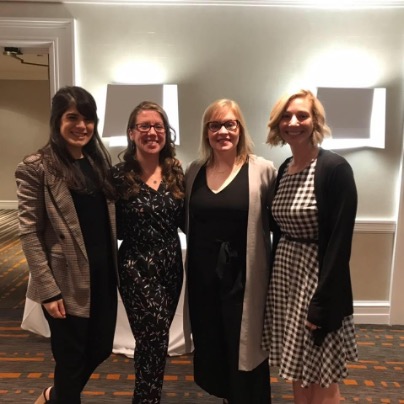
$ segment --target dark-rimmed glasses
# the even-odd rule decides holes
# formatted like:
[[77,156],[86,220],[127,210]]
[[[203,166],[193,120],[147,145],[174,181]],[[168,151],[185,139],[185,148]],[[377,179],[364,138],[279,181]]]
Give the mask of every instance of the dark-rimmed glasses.
[[165,126],[162,124],[139,123],[134,125],[136,129],[140,132],[148,133],[151,129],[152,128],[154,128],[155,132],[158,133],[164,133],[165,131]]
[[229,120],[224,122],[215,121],[211,121],[207,123],[207,127],[210,131],[215,132],[219,131],[222,127],[223,125],[227,131],[234,131],[238,128],[239,124],[239,120]]

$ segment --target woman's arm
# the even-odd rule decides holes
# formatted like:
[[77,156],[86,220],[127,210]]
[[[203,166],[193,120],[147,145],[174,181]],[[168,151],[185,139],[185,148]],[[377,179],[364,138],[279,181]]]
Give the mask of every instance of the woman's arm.
[[[309,306],[308,321],[312,324],[332,330],[339,328],[343,319],[347,314],[352,306],[352,295],[349,265],[353,233],[357,207],[357,192],[352,169],[348,163],[344,162],[332,168],[332,171],[323,185],[326,189],[320,190],[325,196],[322,202],[325,206],[319,208],[319,220],[320,224],[319,243],[319,260],[320,264],[318,285]],[[320,209],[324,209],[327,215],[321,215]]]
[[44,174],[42,166],[38,163],[34,163],[30,164],[20,163],[17,168],[15,175],[16,176],[18,204],[20,236],[22,247],[27,260],[28,266],[31,274],[30,287],[37,301],[41,303],[50,299],[52,299],[61,294],[48,262],[48,252],[46,247],[44,235],[47,222],[47,215],[45,206],[44,189]]

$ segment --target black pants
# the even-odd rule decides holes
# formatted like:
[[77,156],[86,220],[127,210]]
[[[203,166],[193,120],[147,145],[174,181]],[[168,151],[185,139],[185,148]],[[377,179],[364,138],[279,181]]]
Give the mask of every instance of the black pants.
[[160,404],[164,374],[169,341],[169,331],[176,309],[182,285],[182,271],[172,272],[173,287],[169,288],[162,284],[158,277],[140,275],[135,269],[131,272],[121,272],[121,282],[120,291],[129,321],[136,343],[134,355],[135,385],[132,404]]
[[269,363],[266,359],[254,369],[250,371],[242,371],[238,369],[240,324],[241,322],[242,302],[224,304],[217,317],[221,318],[221,324],[214,322],[213,327],[217,326],[222,332],[204,330],[204,336],[194,335],[194,375],[195,381],[202,389],[215,396],[228,399],[231,404],[271,404],[271,396]]
[[54,319],[44,310],[51,332],[51,346],[55,362],[54,383],[51,393],[50,404],[81,404],[80,394],[97,366],[110,356],[112,350],[116,319],[116,302],[110,300],[108,307],[98,307],[93,309],[90,318],[83,318],[69,315],[64,319]]
[[[245,256],[240,257],[237,251],[227,242],[222,242],[219,250],[216,268],[216,280],[212,282],[211,287],[204,295],[197,296],[202,304],[194,303],[191,318],[195,348],[194,355],[194,374],[195,382],[203,389],[213,395],[228,399],[231,404],[266,404],[271,403],[269,361],[265,360],[254,369],[250,371],[238,370],[241,322],[242,317],[245,283]],[[193,296],[201,292],[193,291],[190,300],[191,305]]]

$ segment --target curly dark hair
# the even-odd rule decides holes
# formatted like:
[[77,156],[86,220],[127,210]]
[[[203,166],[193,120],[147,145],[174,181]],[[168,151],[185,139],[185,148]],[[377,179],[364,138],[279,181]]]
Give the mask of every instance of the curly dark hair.
[[178,159],[175,158],[175,130],[171,127],[166,113],[162,107],[155,102],[147,101],[143,101],[133,109],[129,117],[127,127],[127,136],[128,146],[119,156],[120,160],[123,153],[123,169],[125,178],[125,182],[118,190],[119,196],[125,199],[138,194],[139,190],[142,170],[140,163],[136,158],[136,145],[130,138],[130,132],[135,126],[138,114],[142,111],[156,111],[161,116],[165,128],[166,138],[165,144],[159,155],[159,162],[162,168],[162,177],[166,185],[168,191],[177,199],[183,199],[185,194],[184,172]]
[[[52,99],[50,121],[50,136],[47,144],[38,150],[39,158],[46,161],[49,168],[53,174],[63,179],[69,188],[78,192],[84,193],[88,192],[86,181],[82,173],[74,163],[74,159],[68,151],[65,139],[61,136],[60,129],[62,116],[69,108],[74,107],[88,120],[94,122],[94,133],[90,140],[83,148],[83,153],[90,159],[96,175],[96,186],[105,194],[108,199],[115,199],[115,191],[111,179],[111,160],[108,152],[103,144],[98,132],[98,120],[96,103],[92,95],[83,88],[75,86],[67,86],[58,90]],[[26,156],[24,162],[29,162]]]

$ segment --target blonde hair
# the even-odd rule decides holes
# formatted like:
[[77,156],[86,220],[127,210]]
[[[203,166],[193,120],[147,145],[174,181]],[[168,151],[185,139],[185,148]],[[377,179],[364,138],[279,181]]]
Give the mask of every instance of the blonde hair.
[[208,132],[207,123],[213,120],[219,119],[229,111],[230,111],[235,115],[235,119],[239,121],[239,141],[237,147],[237,160],[240,162],[246,162],[253,149],[253,142],[248,132],[245,119],[238,104],[234,101],[229,99],[219,99],[208,106],[204,112],[202,120],[202,125],[200,145],[199,152],[201,161],[210,163],[213,158],[213,152],[208,139]]
[[269,132],[267,136],[266,143],[275,146],[280,144],[285,146],[285,142],[280,135],[279,126],[280,121],[284,113],[291,101],[297,98],[303,98],[308,99],[311,103],[311,111],[313,122],[312,142],[316,145],[321,144],[324,138],[331,135],[331,130],[325,121],[325,111],[323,105],[313,93],[309,90],[302,89],[294,93],[283,95],[275,104],[270,114],[270,118],[268,124]]

